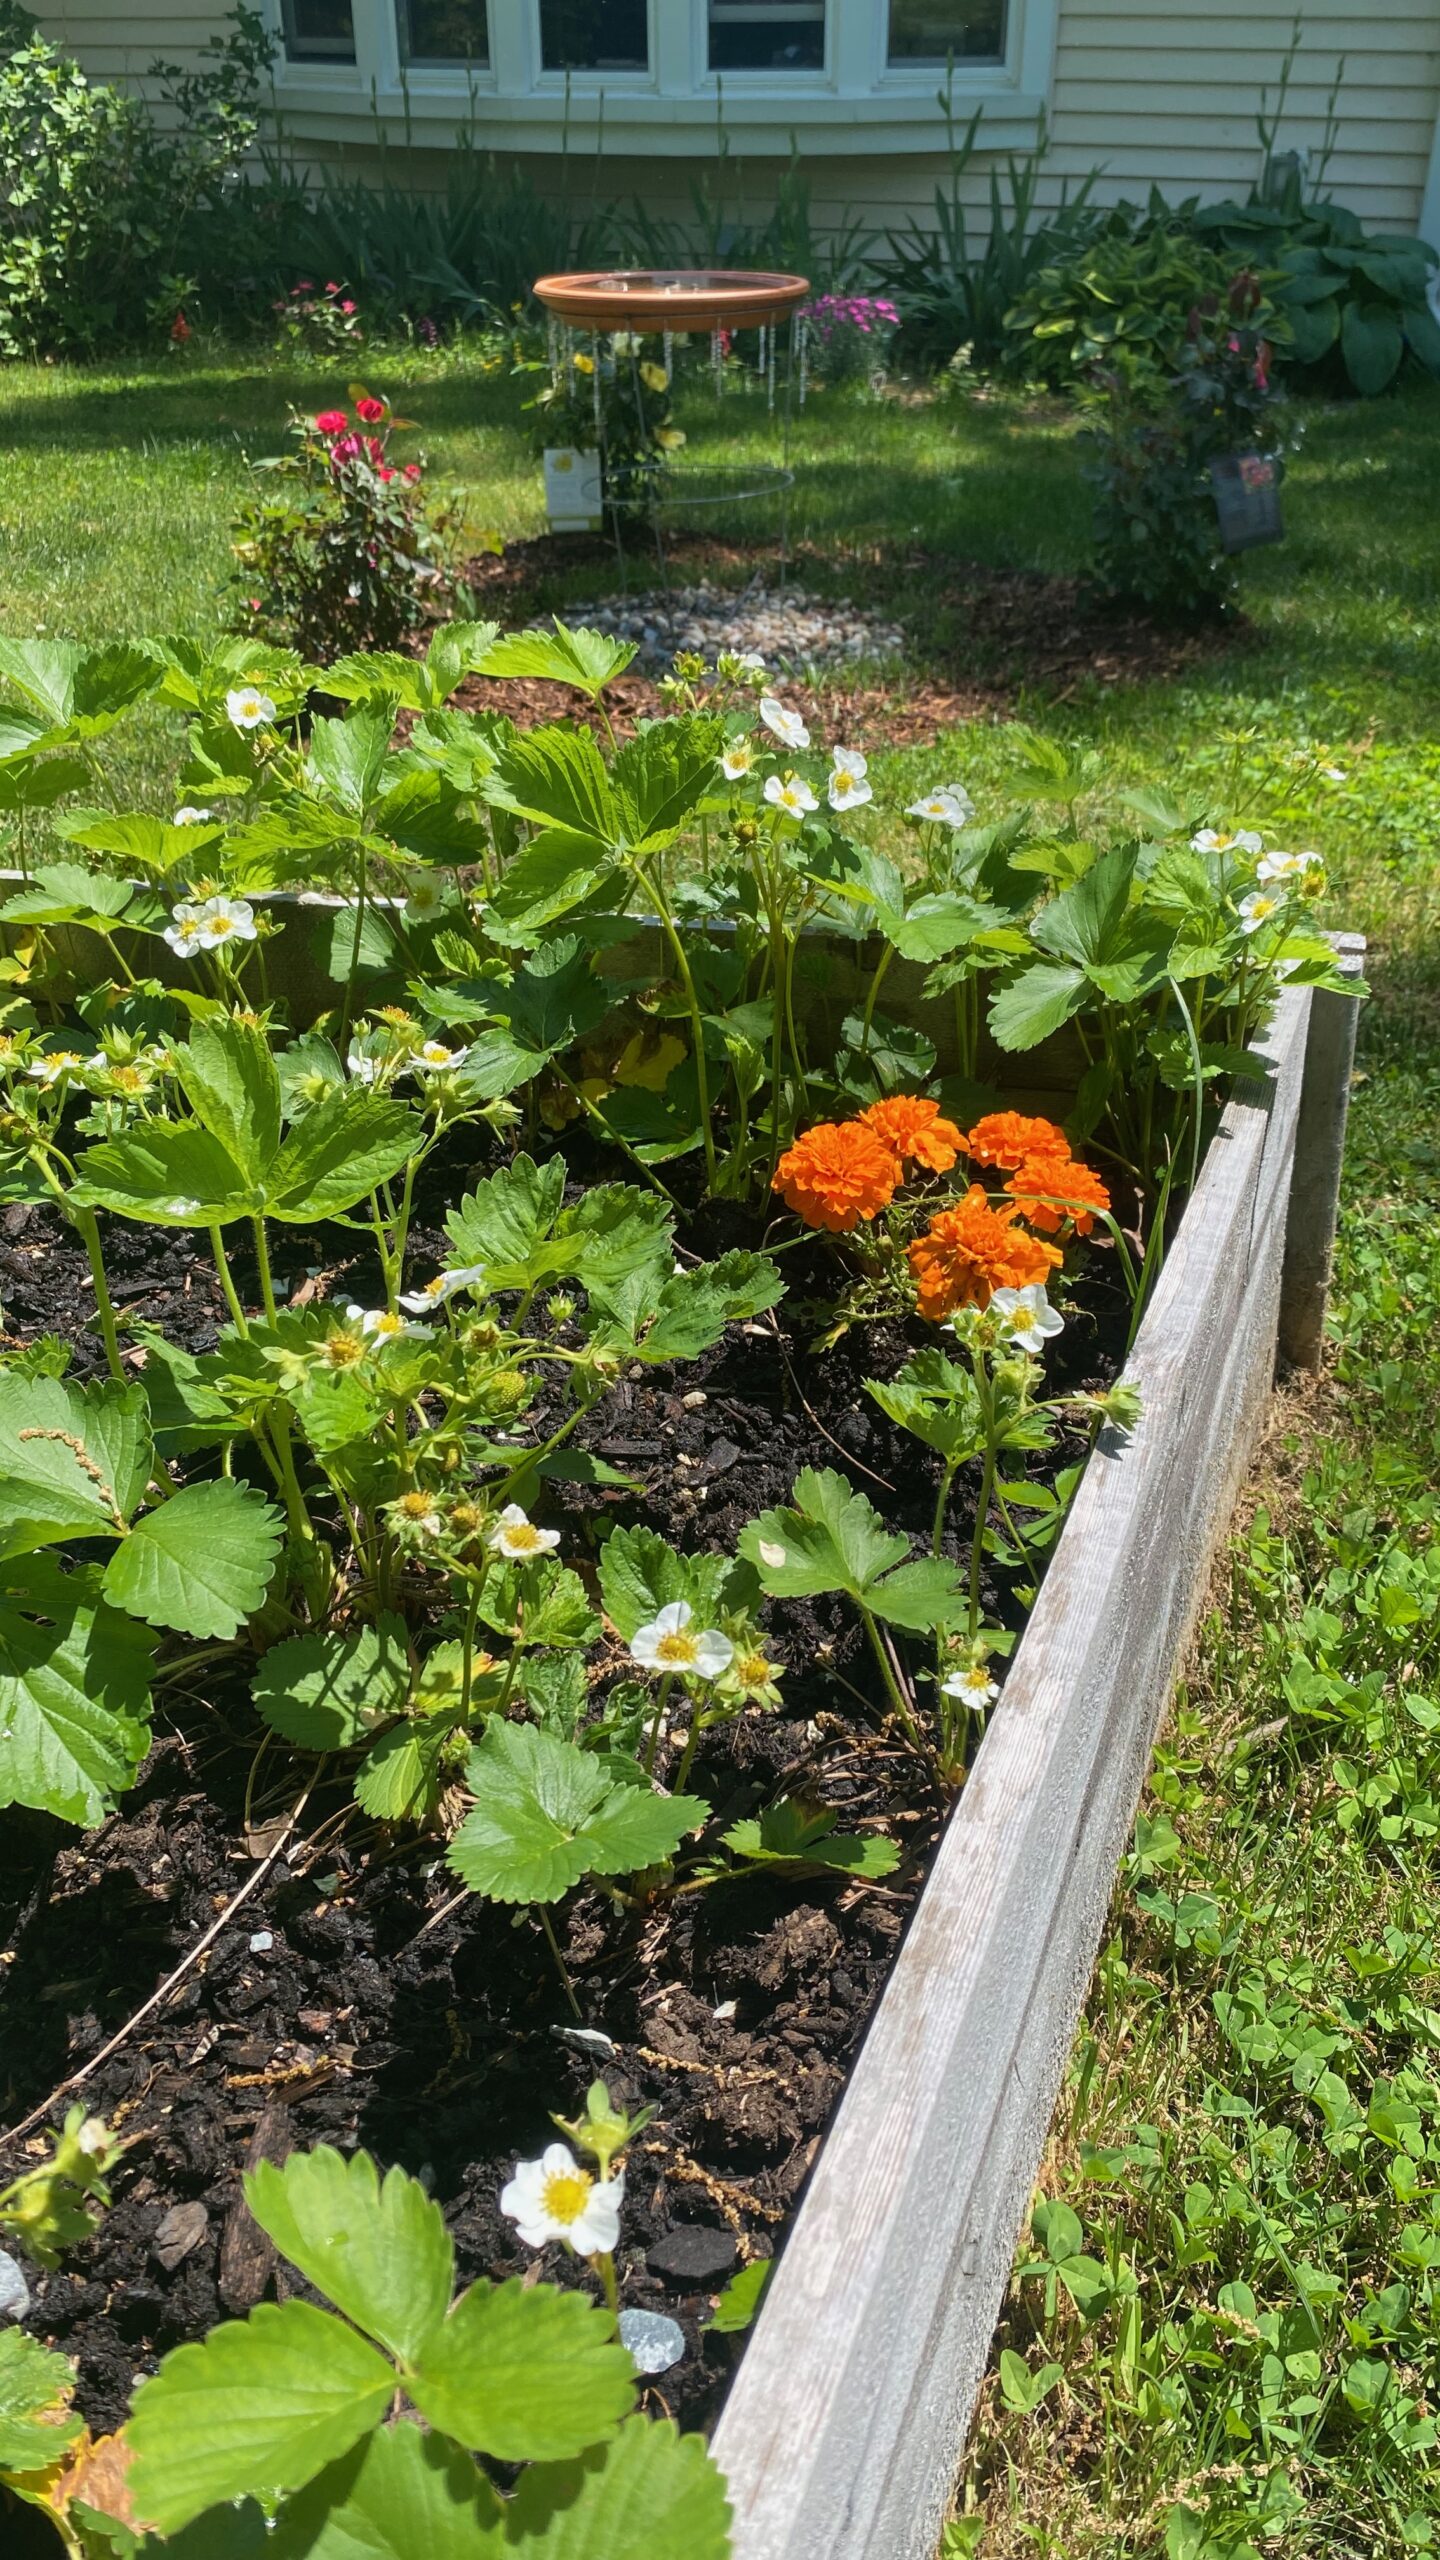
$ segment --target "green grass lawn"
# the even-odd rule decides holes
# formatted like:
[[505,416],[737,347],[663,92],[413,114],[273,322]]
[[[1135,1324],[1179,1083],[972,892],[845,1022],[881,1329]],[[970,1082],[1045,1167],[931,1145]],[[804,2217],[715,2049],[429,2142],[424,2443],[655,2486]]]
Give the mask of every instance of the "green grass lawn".
[[[1235,823],[1266,821],[1330,858],[1333,917],[1375,937],[1374,1000],[1365,1013],[1330,1373],[1318,1389],[1290,1395],[1244,1509],[1125,1874],[1044,2173],[1048,2206],[1012,2295],[949,2551],[997,2560],[1250,2560],[1273,2549],[1309,2560],[1390,2560],[1440,2548],[1431,2412],[1440,2388],[1440,1765],[1440,1549],[1436,1543],[1440,1297],[1440,548],[1433,537],[1440,394],[1313,410],[1287,486],[1288,542],[1246,565],[1247,630],[1179,683],[1096,684],[1018,705],[1036,726],[1103,751],[1105,781],[1202,778]],[[4,380],[10,463],[0,488],[0,625],[83,637],[212,626],[247,454],[279,448],[287,402],[315,408],[345,391],[343,376],[218,357],[126,373],[11,369]],[[907,610],[921,670],[942,670],[961,640],[903,554],[1057,572],[1083,565],[1086,503],[1072,424],[1005,399],[872,402],[822,396],[798,426],[794,528],[810,581]],[[539,528],[539,489],[515,382],[455,362],[390,364],[373,354],[365,370],[417,417],[438,479],[464,482],[473,518],[513,538]],[[963,779],[983,806],[1014,787],[1015,743],[999,718],[906,754],[902,777]],[[764,403],[694,399],[682,414],[697,458],[774,458]],[[136,792],[160,788],[160,737],[137,726]],[[575,580],[576,619],[605,572]]]

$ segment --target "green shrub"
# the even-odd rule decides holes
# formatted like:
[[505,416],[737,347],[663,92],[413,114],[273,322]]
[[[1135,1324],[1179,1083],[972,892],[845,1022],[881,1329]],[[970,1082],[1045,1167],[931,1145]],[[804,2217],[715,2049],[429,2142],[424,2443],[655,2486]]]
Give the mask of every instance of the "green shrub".
[[162,131],[141,100],[87,79],[80,69],[37,36],[18,44],[0,66],[0,351],[13,357],[89,351],[136,333],[137,319],[154,325],[195,288],[175,267],[193,253],[196,217],[219,204],[256,137],[258,80],[274,46],[256,13],[241,5],[226,36],[210,39],[209,59],[197,73],[156,64],[174,128]]
[[1188,617],[1221,607],[1234,596],[1238,581],[1235,563],[1223,550],[1210,470],[1216,459],[1238,453],[1277,457],[1282,439],[1270,378],[1271,348],[1259,325],[1264,306],[1259,280],[1247,273],[1236,277],[1223,297],[1211,295],[1191,312],[1181,353],[1162,392],[1150,371],[1112,371],[1093,395],[1097,403],[1088,475],[1096,491],[1094,581],[1110,596],[1134,599],[1164,614]]
[[1239,262],[1218,245],[1198,240],[1155,192],[1146,208],[1124,204],[1103,217],[1099,233],[1078,241],[1032,276],[1023,297],[1006,313],[1007,362],[1025,378],[1058,390],[1082,386],[1102,373],[1138,392],[1169,382],[1179,363],[1192,312],[1210,298],[1226,295]]

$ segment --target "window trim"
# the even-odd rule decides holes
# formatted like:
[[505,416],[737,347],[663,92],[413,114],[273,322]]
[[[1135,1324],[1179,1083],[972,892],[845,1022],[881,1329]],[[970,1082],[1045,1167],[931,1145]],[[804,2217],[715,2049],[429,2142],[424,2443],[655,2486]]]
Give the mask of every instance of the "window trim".
[[[829,0],[826,72],[709,72],[705,0],[649,0],[650,71],[643,73],[571,73],[566,122],[566,75],[541,69],[538,0],[505,0],[489,9],[491,67],[401,62],[395,0],[352,0],[357,61],[280,58],[275,68],[281,107],[298,138],[360,146],[375,138],[377,116],[389,142],[443,150],[468,126],[482,148],[525,153],[586,152],[602,134],[606,156],[687,160],[714,154],[717,89],[723,88],[727,132],[735,154],[784,160],[796,134],[807,159],[891,157],[944,151],[934,66],[892,71],[886,59],[889,9],[879,0]],[[1026,149],[1050,100],[1060,0],[1010,0],[1005,62],[957,64],[953,102],[957,122],[982,110],[981,150]],[[264,0],[271,25],[279,29],[281,0]]]

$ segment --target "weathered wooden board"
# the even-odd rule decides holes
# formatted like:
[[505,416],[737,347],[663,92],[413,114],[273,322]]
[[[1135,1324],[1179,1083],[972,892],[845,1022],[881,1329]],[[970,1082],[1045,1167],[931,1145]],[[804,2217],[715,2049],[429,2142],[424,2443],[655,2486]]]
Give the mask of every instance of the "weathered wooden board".
[[[1274,1371],[1281,1281],[1312,997],[1295,989],[1283,996],[1269,1043],[1274,1085],[1242,1088],[1228,1107],[1143,1325],[1131,1367],[1145,1413],[1129,1441],[1107,1433],[1094,1454],[1006,1682],[1002,1703],[945,1837],[737,2377],[715,2441],[734,2499],[736,2560],[931,2560],[1113,1886],[1160,1721],[1221,1534],[1262,1421]],[[1318,1044],[1318,1073],[1335,1075],[1334,1041]]]

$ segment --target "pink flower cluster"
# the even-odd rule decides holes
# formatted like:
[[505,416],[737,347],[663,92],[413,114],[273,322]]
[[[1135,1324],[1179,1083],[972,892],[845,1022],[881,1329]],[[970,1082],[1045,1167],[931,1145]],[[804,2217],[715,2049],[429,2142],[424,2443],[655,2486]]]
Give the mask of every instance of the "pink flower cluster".
[[[386,460],[386,444],[380,435],[360,433],[344,409],[331,409],[318,413],[313,422],[313,431],[327,442],[332,469],[363,458],[368,461],[381,481],[387,484],[399,476],[413,485],[422,478],[422,464],[411,460],[398,470]],[[388,414],[386,401],[366,395],[356,401],[356,417],[365,428],[383,424]]]
[[824,345],[838,329],[851,328],[864,335],[880,335],[899,326],[898,308],[887,299],[861,295],[825,295],[817,298],[805,307],[805,316],[811,328]]

